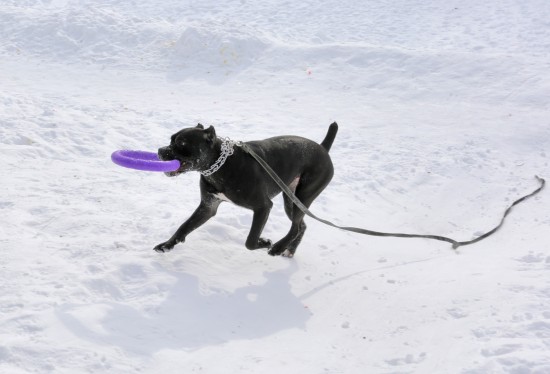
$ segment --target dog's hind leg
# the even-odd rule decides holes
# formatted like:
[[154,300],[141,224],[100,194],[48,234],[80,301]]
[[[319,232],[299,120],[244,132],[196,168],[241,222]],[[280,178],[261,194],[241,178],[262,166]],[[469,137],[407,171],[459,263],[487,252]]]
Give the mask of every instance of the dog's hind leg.
[[[288,257],[293,257],[293,256],[305,233],[307,227],[303,219],[300,225],[299,224],[299,229],[298,233],[294,239],[290,242],[282,254],[283,256]],[[291,199],[285,194],[283,194],[285,212],[290,220],[293,221],[293,213],[295,210],[299,210],[293,203]]]
[[[292,224],[290,229],[286,236],[273,245],[268,254],[275,256],[278,255],[284,255],[292,258],[296,250],[302,239],[306,229],[306,225],[303,221],[305,213],[300,210],[291,202],[289,198],[284,195],[285,207],[285,211],[291,220]],[[312,170],[308,172],[304,172],[300,179],[295,191],[296,197],[308,208],[324,189],[328,184],[332,178],[333,172],[332,168],[327,170]]]
[[247,249],[252,250],[263,248],[270,248],[272,243],[269,239],[265,239],[260,237],[262,231],[266,223],[273,204],[270,200],[265,201],[265,205],[260,208],[255,209],[254,212],[251,229],[246,241],[245,245]]
[[284,251],[281,255],[285,257],[293,257],[299,244],[300,244],[305,233],[307,227],[304,221],[302,220],[301,225],[300,223],[299,231],[297,235],[288,245]]
[[[304,214],[300,211],[296,209],[294,213],[293,212],[292,224],[290,229],[286,236],[273,245],[269,251],[269,254],[273,256],[281,255],[287,251],[290,258],[295,253],[290,253],[290,251],[295,252],[298,245],[302,238],[305,231],[305,224],[303,227],[303,220]],[[304,205],[308,206],[308,204],[302,199],[300,199]]]

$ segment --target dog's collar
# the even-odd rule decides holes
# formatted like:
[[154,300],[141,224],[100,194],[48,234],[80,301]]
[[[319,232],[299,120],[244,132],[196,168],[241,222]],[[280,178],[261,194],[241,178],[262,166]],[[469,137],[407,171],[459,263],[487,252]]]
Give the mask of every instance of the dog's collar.
[[221,153],[219,157],[212,166],[208,169],[200,172],[203,176],[210,176],[221,168],[226,161],[226,159],[234,153],[234,145],[240,146],[241,142],[232,140],[228,138],[221,138],[222,142],[221,147]]

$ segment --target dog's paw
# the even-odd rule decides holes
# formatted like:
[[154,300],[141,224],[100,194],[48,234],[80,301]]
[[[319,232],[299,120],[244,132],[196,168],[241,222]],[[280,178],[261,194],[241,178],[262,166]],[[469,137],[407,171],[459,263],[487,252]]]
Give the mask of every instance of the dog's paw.
[[278,256],[282,255],[285,251],[285,248],[284,248],[276,244],[274,246],[269,249],[268,254],[272,256]]
[[279,242],[274,244],[268,252],[269,255],[274,256],[281,256],[285,257],[290,258],[294,257],[295,251],[295,247],[294,249],[286,247],[283,243]]
[[271,248],[272,244],[271,240],[262,238],[260,238],[256,240],[258,241],[252,242],[251,240],[247,240],[246,244],[246,248],[250,250],[255,250],[263,248]]
[[171,241],[167,241],[167,242],[162,243],[154,247],[154,250],[159,253],[166,253],[172,250],[176,243],[175,243]]
[[268,239],[260,238],[259,237],[258,244],[258,248],[271,248],[272,246],[272,241]]
[[294,256],[294,252],[290,251],[289,249],[285,249],[283,253],[282,252],[281,256],[289,258],[293,258]]

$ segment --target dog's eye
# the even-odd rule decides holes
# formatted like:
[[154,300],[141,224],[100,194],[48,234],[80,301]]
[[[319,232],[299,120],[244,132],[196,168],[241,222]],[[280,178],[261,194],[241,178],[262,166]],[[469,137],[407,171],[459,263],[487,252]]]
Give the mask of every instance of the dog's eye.
[[184,142],[182,142],[178,145],[182,148],[185,148],[187,144]]

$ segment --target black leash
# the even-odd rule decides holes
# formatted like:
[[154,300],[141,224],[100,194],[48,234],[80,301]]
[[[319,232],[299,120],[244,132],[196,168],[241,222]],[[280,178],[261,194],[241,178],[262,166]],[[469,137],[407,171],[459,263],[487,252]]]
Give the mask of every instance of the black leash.
[[473,244],[484,239],[493,234],[500,229],[503,224],[506,217],[514,206],[527,199],[539,193],[545,187],[545,180],[537,176],[534,177],[539,181],[540,185],[536,190],[529,194],[522,197],[514,202],[506,209],[500,222],[496,227],[482,235],[472,240],[466,241],[458,241],[444,236],[434,235],[407,234],[403,233],[388,233],[380,232],[354,227],[345,227],[337,225],[327,220],[322,219],[313,214],[294,194],[290,189],[279,177],[266,162],[251,149],[247,144],[238,142],[236,145],[240,146],[244,151],[248,153],[259,163],[282,190],[303,213],[327,225],[347,231],[374,236],[410,238],[423,238],[444,241],[452,244],[452,248],[457,249],[458,247]]

